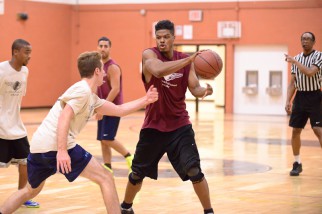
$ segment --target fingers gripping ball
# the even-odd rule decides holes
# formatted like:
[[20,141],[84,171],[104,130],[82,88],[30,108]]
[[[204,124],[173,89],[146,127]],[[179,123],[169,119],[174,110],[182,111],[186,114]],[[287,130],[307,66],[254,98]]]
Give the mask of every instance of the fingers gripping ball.
[[211,50],[206,50],[197,55],[194,61],[194,67],[196,72],[199,77],[206,79],[213,79],[219,75],[222,69],[223,65],[223,63],[221,57],[215,52]]

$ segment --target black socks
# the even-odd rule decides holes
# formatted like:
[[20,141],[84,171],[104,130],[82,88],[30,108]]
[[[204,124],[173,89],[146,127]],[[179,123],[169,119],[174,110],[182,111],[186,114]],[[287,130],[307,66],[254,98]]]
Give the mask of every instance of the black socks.
[[123,201],[123,203],[121,205],[122,208],[126,209],[130,209],[132,207],[133,203],[129,204]]
[[204,210],[204,214],[214,214],[214,212],[212,208],[206,210]]
[[128,154],[124,155],[125,159],[126,158],[130,156],[132,155],[130,153],[126,153]]
[[104,165],[109,168],[112,169],[111,163],[105,163]]

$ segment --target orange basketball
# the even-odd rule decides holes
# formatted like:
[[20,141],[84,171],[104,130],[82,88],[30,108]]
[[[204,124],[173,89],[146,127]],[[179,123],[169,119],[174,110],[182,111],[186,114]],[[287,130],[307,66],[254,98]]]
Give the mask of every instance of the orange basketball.
[[219,75],[222,69],[223,65],[223,63],[221,57],[215,52],[211,50],[206,50],[197,55],[194,61],[194,67],[196,72],[199,77],[206,79],[213,79]]

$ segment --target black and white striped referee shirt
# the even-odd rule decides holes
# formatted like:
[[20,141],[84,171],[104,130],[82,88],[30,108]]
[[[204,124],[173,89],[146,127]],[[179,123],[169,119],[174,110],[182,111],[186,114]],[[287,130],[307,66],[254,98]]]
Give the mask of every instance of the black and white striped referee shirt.
[[315,65],[320,68],[319,69],[319,70],[314,76],[310,77],[301,72],[296,65],[292,64],[291,69],[291,74],[295,74],[295,88],[299,91],[312,91],[321,90],[321,84],[320,79],[322,76],[322,52],[314,50],[313,52],[306,56],[303,53],[303,52],[294,57],[295,59],[296,60],[302,64],[307,67],[312,67],[310,66]]

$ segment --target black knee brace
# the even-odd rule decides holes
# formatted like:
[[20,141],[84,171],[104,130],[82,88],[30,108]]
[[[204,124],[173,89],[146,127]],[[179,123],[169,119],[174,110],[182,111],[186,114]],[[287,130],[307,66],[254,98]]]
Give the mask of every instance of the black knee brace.
[[197,183],[202,182],[204,178],[204,174],[202,173],[200,168],[198,167],[193,167],[189,169],[187,175],[188,175],[190,180],[193,184]]
[[143,180],[144,179],[139,177],[136,175],[132,173],[134,172],[131,172],[128,177],[129,178],[129,182],[134,185],[141,184]]

